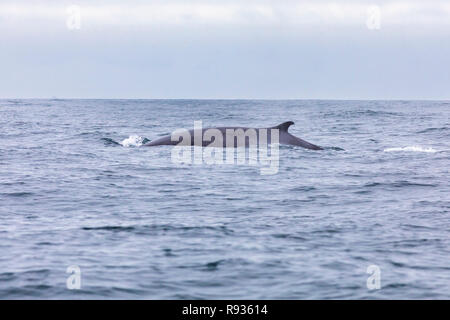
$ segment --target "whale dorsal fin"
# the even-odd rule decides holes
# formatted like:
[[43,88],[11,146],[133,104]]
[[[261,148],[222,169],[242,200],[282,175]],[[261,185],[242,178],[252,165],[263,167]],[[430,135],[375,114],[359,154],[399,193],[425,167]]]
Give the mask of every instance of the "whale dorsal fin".
[[285,131],[287,132],[289,127],[295,123],[292,121],[288,121],[283,123],[282,123],[274,127],[275,128],[279,129],[281,131]]

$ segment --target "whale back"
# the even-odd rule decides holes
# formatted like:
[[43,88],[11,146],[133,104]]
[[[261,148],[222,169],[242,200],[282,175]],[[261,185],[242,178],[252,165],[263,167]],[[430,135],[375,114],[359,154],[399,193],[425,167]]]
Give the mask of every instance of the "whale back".
[[[280,124],[274,127],[268,128],[260,128],[234,127],[227,127],[205,128],[202,129],[203,134],[207,129],[216,129],[220,131],[224,136],[223,142],[223,147],[226,147],[226,133],[227,129],[231,129],[235,130],[240,129],[243,134],[248,129],[255,129],[258,137],[259,137],[259,131],[263,129],[279,129],[279,143],[289,145],[300,146],[307,149],[316,150],[322,150],[322,148],[292,135],[288,131],[289,127],[295,123],[292,121],[288,121]],[[181,140],[181,136],[179,141],[172,141],[171,134],[157,139],[145,144],[145,146],[170,145],[177,145]],[[187,145],[195,145],[196,143],[194,136],[194,129],[190,129],[189,132],[191,139],[187,140]],[[199,146],[209,146],[212,141],[208,141],[201,139]],[[268,130],[267,135],[268,133],[267,141],[270,145],[272,139],[271,134],[271,130]],[[233,137],[234,141],[233,146],[238,146],[238,140],[237,136]],[[245,147],[248,147],[250,143],[249,139],[244,138]]]

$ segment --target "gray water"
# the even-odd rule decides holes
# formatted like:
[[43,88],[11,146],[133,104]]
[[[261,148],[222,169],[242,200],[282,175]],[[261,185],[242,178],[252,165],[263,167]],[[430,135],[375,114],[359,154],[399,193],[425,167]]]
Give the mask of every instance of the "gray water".
[[[449,186],[450,132],[450,101],[332,101],[134,100],[0,100],[0,298],[65,299],[93,298],[182,299],[437,299],[450,298],[450,190]],[[312,151],[297,147],[280,146],[278,174],[261,176],[259,166],[241,165],[176,164],[171,161],[171,146],[141,147],[142,139],[153,139],[179,128],[193,128],[193,120],[202,120],[204,127],[222,125],[268,127],[290,120],[296,122],[289,132],[326,149],[322,151]],[[69,290],[66,285],[68,267],[74,265],[81,269],[81,290]],[[367,289],[369,265],[379,266],[381,289]]]

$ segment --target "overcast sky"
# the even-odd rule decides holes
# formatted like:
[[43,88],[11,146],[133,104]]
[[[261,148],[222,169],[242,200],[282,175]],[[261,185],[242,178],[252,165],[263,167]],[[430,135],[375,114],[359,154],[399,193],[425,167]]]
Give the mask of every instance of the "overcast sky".
[[194,1],[169,0],[159,1],[69,1],[53,0],[42,1],[0,0],[0,98],[225,98],[300,99],[450,99],[450,0],[416,1],[369,1],[361,0],[329,1],[325,0],[289,1],[204,0]]

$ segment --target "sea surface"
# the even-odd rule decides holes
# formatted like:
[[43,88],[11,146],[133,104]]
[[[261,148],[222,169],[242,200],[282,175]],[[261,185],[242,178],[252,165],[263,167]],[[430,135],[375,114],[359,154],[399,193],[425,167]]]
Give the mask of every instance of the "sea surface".
[[[307,100],[268,101],[252,100],[54,100],[0,100],[0,299],[7,299],[403,299],[450,299],[450,101],[353,101]],[[172,146],[144,147],[143,143],[180,128],[191,128],[198,119],[206,126],[232,126],[269,127],[291,120],[295,122],[289,132],[324,148],[321,152],[290,146],[279,146],[279,172],[262,176],[259,165],[189,163],[181,164],[172,162]],[[372,287],[379,278],[379,289]]]

